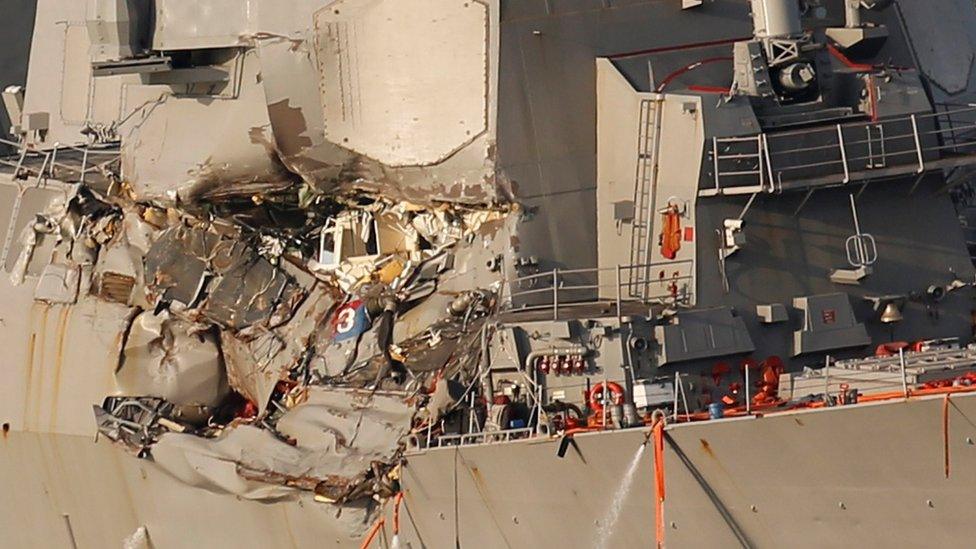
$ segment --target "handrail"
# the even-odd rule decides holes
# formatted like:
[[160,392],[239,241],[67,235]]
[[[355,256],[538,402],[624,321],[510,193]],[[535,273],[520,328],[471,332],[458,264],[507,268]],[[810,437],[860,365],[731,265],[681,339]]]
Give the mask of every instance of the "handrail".
[[[689,304],[695,296],[694,284],[686,284],[694,281],[694,259],[668,261],[638,265],[621,265],[603,268],[565,269],[556,268],[550,271],[527,275],[504,281],[501,301],[503,310],[525,310],[552,309],[554,320],[558,318],[560,306],[602,302],[610,298],[616,303],[618,316],[623,302],[662,303],[673,305]],[[625,278],[626,273],[641,271],[647,272],[662,268],[671,271],[673,275],[651,281]],[[534,303],[515,303],[518,299],[546,295],[551,296]],[[613,282],[600,282],[600,274],[614,274]],[[664,285],[660,292],[650,293],[646,289],[657,284]],[[587,298],[578,294],[595,291],[595,296]],[[549,280],[548,286],[538,287],[541,280]],[[578,276],[585,279],[575,282],[566,279]],[[608,290],[602,296],[600,290]]]
[[[837,124],[804,130],[769,133],[761,132],[750,136],[712,137],[710,145],[712,181],[699,191],[700,196],[777,191],[777,184],[790,186],[791,179],[810,182],[822,177],[841,185],[863,177],[872,170],[882,169],[886,172],[922,173],[947,152],[972,156],[972,162],[976,164],[976,104],[963,107],[918,114],[911,114],[877,121]],[[741,144],[752,142],[757,144],[755,153]],[[799,147],[798,137],[807,145]],[[867,129],[867,139],[862,138]]]
[[[26,143],[0,138],[0,145],[8,145],[17,149],[18,153],[5,157],[0,157],[0,165],[12,168],[15,177],[22,174],[41,179],[54,178],[62,178],[67,174],[74,174],[78,182],[84,183],[88,174],[102,172],[111,165],[120,161],[121,155],[118,143],[85,145],[79,146],[56,143],[49,149],[41,149]],[[28,164],[27,159],[35,159],[41,162],[40,167]],[[65,153],[77,153],[80,157],[75,156]]]
[[477,444],[482,444],[506,442],[522,438],[530,438],[536,434],[536,429],[532,427],[519,428],[495,431],[483,431],[474,433],[447,435],[441,435],[436,439],[438,447],[453,446],[463,446]]

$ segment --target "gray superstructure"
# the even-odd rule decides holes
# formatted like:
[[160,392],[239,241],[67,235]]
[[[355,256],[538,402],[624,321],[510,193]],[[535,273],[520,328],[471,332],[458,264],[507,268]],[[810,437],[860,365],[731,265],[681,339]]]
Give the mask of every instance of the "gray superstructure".
[[967,545],[966,521],[973,478],[976,273],[962,224],[976,158],[976,6],[961,0],[140,0],[38,0],[33,27],[9,20],[11,45],[31,40],[29,73],[17,83],[17,60],[1,65],[3,113],[11,120],[0,167],[1,346],[6,350],[6,374],[0,384],[1,470],[9,497],[0,536],[5,545],[166,547],[421,546],[815,546]]

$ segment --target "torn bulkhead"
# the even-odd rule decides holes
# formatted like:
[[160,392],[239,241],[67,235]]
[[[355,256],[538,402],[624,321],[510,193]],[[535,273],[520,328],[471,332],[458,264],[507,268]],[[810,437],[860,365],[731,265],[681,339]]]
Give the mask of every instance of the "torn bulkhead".
[[[463,268],[496,260],[518,209],[502,206],[416,205],[361,193],[294,202],[286,208],[309,211],[303,223],[253,225],[255,200],[242,206],[240,216],[226,213],[233,205],[224,204],[218,216],[198,217],[205,204],[184,209],[139,202],[126,193],[87,198],[102,205],[87,216],[78,215],[77,197],[41,218],[38,226],[55,227],[75,219],[78,226],[59,241],[55,254],[83,248],[89,254],[75,262],[90,278],[79,298],[110,302],[127,308],[115,377],[118,393],[94,409],[100,433],[180,480],[205,489],[263,501],[274,501],[307,491],[318,501],[357,508],[375,496],[388,497],[396,492],[396,468],[409,434],[420,424],[436,422],[452,412],[458,400],[439,396],[445,387],[469,387],[484,374],[482,352],[499,300],[497,274]],[[37,299],[50,293],[42,281]]]

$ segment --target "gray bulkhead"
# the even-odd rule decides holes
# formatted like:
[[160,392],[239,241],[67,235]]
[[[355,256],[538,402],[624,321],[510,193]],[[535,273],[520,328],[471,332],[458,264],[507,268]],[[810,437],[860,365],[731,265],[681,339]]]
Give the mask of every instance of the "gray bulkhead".
[[[744,322],[756,358],[797,356],[797,366],[822,363],[824,355],[864,354],[871,346],[890,341],[972,336],[971,299],[968,289],[935,302],[923,296],[928,287],[973,280],[973,271],[942,172],[929,170],[924,177],[902,174],[871,182],[866,188],[856,177],[846,183],[834,182],[808,195],[806,189],[758,195],[744,217],[746,244],[726,261],[729,291],[724,290],[718,252],[723,221],[739,217],[750,196],[699,196],[694,206],[697,308],[730,307]],[[597,96],[594,58],[608,58],[639,94],[664,85],[667,92],[701,96],[706,151],[700,168],[703,189],[709,179],[709,138],[743,133],[720,115],[721,94],[688,90],[689,86],[729,88],[732,78],[732,42],[749,38],[753,31],[748,3],[717,1],[684,11],[679,2],[502,2],[498,128],[498,165],[529,209],[519,236],[522,254],[537,259],[540,270],[594,266],[602,249],[597,243],[596,126]],[[857,62],[903,67],[878,108],[882,119],[932,111],[931,103],[965,102],[968,84],[947,82],[953,65],[913,51],[912,44],[936,39],[938,32],[919,25],[915,6],[896,5],[882,10],[862,10],[866,21],[887,27],[889,35],[881,51]],[[855,194],[862,231],[876,238],[878,258],[872,273],[855,286],[831,281],[831,271],[847,268],[846,239],[854,233],[849,195]],[[804,312],[793,299],[812,296],[809,314],[853,313],[852,330],[803,346]],[[821,2],[826,11],[808,10],[803,17],[804,27],[821,33],[824,28],[844,26],[841,2]],[[903,321],[890,325],[880,323],[876,300],[881,296],[923,295],[906,301]],[[789,317],[784,321],[762,322],[756,306],[780,304]],[[717,353],[696,363],[693,352],[682,367],[711,366],[721,355]],[[624,224],[618,246],[630,246],[630,227]],[[811,139],[800,131],[795,147],[808,146]],[[923,92],[912,65],[921,64]],[[953,27],[958,43],[967,31]],[[849,141],[861,128],[847,129]],[[968,4],[963,18],[974,18]],[[690,71],[681,70],[702,61]]]
[[[26,0],[7,0],[3,6],[3,17],[5,25],[4,33],[0,37],[0,90],[15,85],[23,86],[25,84],[36,3]],[[10,122],[5,109],[0,109],[0,138],[7,139]],[[0,145],[0,153],[9,152],[4,145]]]
[[[516,185],[518,198],[530,208],[529,219],[520,231],[520,243],[524,254],[538,257],[541,269],[595,267],[597,262],[596,205],[596,58],[622,56],[621,69],[635,86],[648,86],[647,62],[634,52],[696,42],[740,38],[752,33],[746,3],[721,0],[708,4],[709,16],[682,10],[678,1],[623,1],[579,0],[552,2],[541,0],[502,1],[498,122],[498,167]],[[680,56],[670,55],[658,71],[665,74],[684,64]]]

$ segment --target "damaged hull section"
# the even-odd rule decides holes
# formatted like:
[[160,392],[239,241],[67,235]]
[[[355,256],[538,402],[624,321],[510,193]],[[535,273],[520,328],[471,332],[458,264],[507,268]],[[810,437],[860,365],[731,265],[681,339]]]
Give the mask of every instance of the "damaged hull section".
[[[272,505],[192,486],[146,461],[126,458],[105,438],[94,444],[91,436],[30,433],[11,431],[1,442],[0,468],[21,473],[4,477],[3,488],[8,493],[22,493],[25,497],[5,498],[0,506],[3,512],[3,542],[5,547],[118,547],[141,527],[145,527],[152,547],[310,547],[314,546],[359,547],[359,535],[370,527],[369,515],[362,509],[347,507],[340,519],[335,519],[335,511],[314,501],[312,496],[286,498]],[[234,528],[214,528],[218,524],[233,524]]]

